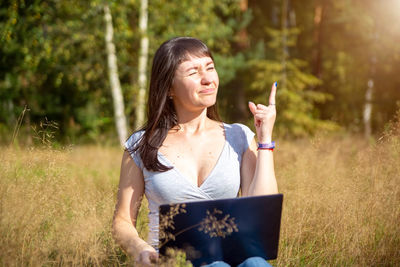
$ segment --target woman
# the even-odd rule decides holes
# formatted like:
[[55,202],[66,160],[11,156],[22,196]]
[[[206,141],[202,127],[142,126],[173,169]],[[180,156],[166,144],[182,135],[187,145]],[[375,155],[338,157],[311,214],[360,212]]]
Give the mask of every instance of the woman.
[[[183,202],[194,200],[237,197],[240,188],[243,197],[278,193],[274,170],[271,137],[276,115],[275,104],[276,82],[272,87],[268,106],[249,102],[249,108],[254,116],[257,138],[259,142],[258,147],[254,139],[254,133],[247,127],[241,124],[225,124],[220,121],[216,109],[216,99],[219,81],[211,53],[205,44],[195,38],[179,37],[163,43],[154,55],[150,84],[148,103],[148,121],[141,131],[136,132],[128,139],[122,161],[118,198],[113,223],[113,232],[115,240],[138,262],[146,265],[157,260],[158,230],[158,208],[160,204]],[[149,203],[149,244],[140,238],[135,226],[138,211],[144,193]]]

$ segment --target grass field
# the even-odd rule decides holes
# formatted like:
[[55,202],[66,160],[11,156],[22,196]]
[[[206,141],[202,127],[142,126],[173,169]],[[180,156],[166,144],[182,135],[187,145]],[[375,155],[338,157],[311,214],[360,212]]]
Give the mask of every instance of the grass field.
[[[275,155],[276,173],[280,190],[284,195],[284,204],[279,255],[278,260],[270,262],[275,266],[400,266],[400,135],[392,134],[373,144],[356,137],[316,137],[305,140],[291,141],[279,140]],[[122,152],[120,148],[91,146],[87,147],[72,147],[60,150],[33,148],[28,149],[2,148],[0,154],[0,266],[77,265],[131,265],[132,263],[113,242],[110,231],[116,196]],[[139,230],[142,236],[146,236],[146,210],[142,208],[139,218]]]

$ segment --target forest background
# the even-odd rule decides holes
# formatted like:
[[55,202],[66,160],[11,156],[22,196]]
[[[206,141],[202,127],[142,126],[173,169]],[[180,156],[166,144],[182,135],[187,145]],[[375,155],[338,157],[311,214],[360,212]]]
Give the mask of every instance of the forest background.
[[[273,81],[278,81],[277,104],[277,119],[274,131],[277,148],[274,152],[275,168],[279,189],[284,198],[278,259],[271,263],[275,266],[397,266],[400,261],[400,186],[400,0],[247,0],[124,0],[116,1],[94,0],[50,0],[46,1],[3,0],[0,7],[0,265],[9,266],[132,266],[135,259],[129,258],[112,239],[111,228],[117,192],[122,150],[120,145],[129,134],[143,125],[151,60],[157,47],[167,39],[177,36],[194,36],[204,41],[212,49],[220,79],[218,107],[225,122],[241,122],[253,127],[247,101],[265,103]],[[141,238],[146,238],[148,218],[145,199],[136,222]],[[180,254],[160,262],[159,266],[188,266],[184,255]]]
[[[19,140],[25,144],[43,141],[43,134],[51,135],[55,144],[103,143],[114,144],[118,142],[114,109],[118,109],[113,102],[111,70],[107,59],[109,55],[105,39],[107,33],[104,6],[109,6],[114,32],[112,42],[114,46],[123,107],[128,133],[140,127],[144,121],[145,97],[139,91],[147,88],[149,78],[140,81],[140,72],[147,77],[151,67],[151,60],[156,48],[167,39],[177,36],[194,36],[204,41],[213,51],[221,82],[219,94],[219,109],[224,121],[251,124],[247,104],[249,100],[264,103],[271,84],[278,80],[278,117],[275,134],[280,137],[295,137],[308,136],[320,131],[339,131],[352,133],[379,134],[384,130],[385,125],[395,114],[400,98],[400,5],[398,0],[373,1],[363,0],[248,1],[243,0],[197,1],[150,1],[147,10],[141,12],[141,0],[110,1],[92,0],[88,1],[2,1],[0,8],[1,47],[0,80],[0,134],[2,143],[11,143],[16,124],[21,126]],[[139,69],[139,57],[146,46],[140,45],[146,37],[148,44],[144,66]],[[148,16],[147,28],[139,27],[141,17]],[[17,120],[23,114],[23,121]]]

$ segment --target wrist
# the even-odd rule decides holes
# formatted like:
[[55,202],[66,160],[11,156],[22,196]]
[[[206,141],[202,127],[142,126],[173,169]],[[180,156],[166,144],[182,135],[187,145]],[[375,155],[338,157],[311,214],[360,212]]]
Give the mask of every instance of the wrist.
[[134,257],[135,258],[139,257],[140,253],[145,250],[150,246],[147,242],[142,239],[138,237],[132,240],[130,246],[128,246],[126,251],[129,255]]
[[272,141],[272,136],[269,134],[257,134],[257,138],[259,143],[271,143]]
[[257,150],[268,150],[273,151],[275,147],[275,142],[273,141],[271,142],[262,143],[260,142],[259,141],[258,146]]

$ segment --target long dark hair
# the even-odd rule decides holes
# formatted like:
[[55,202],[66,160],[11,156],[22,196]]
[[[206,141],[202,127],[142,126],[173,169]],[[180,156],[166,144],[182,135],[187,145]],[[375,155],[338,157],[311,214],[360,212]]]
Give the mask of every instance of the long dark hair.
[[[172,167],[163,165],[158,159],[157,154],[158,150],[167,136],[169,130],[178,124],[178,120],[172,99],[169,98],[169,93],[173,83],[175,72],[179,64],[184,61],[188,60],[189,56],[202,57],[207,56],[213,59],[211,52],[205,44],[196,38],[186,37],[177,37],[164,42],[157,50],[153,59],[150,82],[147,110],[147,121],[142,130],[145,131],[142,137],[135,146],[134,150],[139,153],[145,168],[149,170],[163,172],[171,169]],[[207,108],[207,117],[220,122],[216,104]]]

